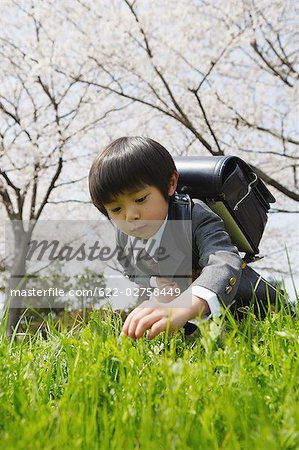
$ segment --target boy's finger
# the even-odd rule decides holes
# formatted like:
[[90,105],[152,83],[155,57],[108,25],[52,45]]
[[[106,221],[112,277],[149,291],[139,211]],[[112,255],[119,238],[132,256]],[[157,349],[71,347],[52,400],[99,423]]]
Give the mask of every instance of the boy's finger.
[[164,331],[166,331],[168,320],[167,318],[163,317],[158,321],[153,324],[150,330],[148,335],[148,339],[150,340],[157,336],[159,334]]
[[142,318],[147,316],[151,314],[154,310],[152,309],[146,308],[144,309],[143,309],[137,313],[131,318],[128,329],[128,335],[134,337],[135,337],[135,332],[139,322]]
[[129,313],[124,322],[123,326],[122,331],[126,333],[128,329],[131,319],[136,313],[137,311],[138,313],[138,308],[135,308],[134,310]]
[[143,336],[145,331],[151,328],[153,324],[161,319],[161,311],[157,310],[155,310],[150,314],[141,318],[140,319],[137,324],[136,328],[134,332],[137,339]]
[[[125,334],[128,334],[129,328],[132,320],[133,320],[136,315],[141,314],[141,315],[148,314],[153,311],[153,308],[141,308],[137,307],[139,308],[135,308],[127,317],[124,323],[122,330]],[[146,311],[148,312],[145,312]]]
[[121,341],[123,337],[123,336],[130,337],[128,336],[122,331],[121,332],[118,337],[118,339],[117,337],[118,342],[122,342]]

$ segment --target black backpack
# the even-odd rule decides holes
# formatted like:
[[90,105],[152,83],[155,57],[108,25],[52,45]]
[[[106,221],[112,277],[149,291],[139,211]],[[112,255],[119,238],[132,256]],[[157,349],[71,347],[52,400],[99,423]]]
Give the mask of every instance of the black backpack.
[[[182,194],[189,194],[192,199],[199,199],[205,202],[224,222],[225,227],[233,243],[239,251],[245,253],[244,259],[249,262],[258,259],[259,245],[268,219],[267,214],[270,208],[270,203],[274,203],[275,199],[263,182],[246,162],[235,156],[193,156],[189,157],[178,157],[174,159],[179,175],[179,179],[177,191]],[[184,204],[188,196],[181,197]],[[191,215],[191,207],[187,208]]]

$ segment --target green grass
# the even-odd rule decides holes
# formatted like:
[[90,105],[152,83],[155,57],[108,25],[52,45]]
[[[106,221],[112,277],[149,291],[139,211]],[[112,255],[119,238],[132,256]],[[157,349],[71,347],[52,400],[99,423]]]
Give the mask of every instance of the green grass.
[[147,449],[251,449],[299,449],[299,409],[298,405],[299,367],[298,361],[299,323],[283,311],[266,317],[265,321],[259,321],[249,312],[241,324],[237,325],[231,318],[201,325],[201,335],[193,340],[186,340],[180,331],[171,337],[164,334],[152,341],[140,340],[135,342],[125,337],[118,339],[121,328],[120,319],[111,313],[104,321],[98,312],[93,312],[88,324],[77,324],[70,330],[57,327],[50,318],[46,323],[46,337],[39,332],[32,336],[27,332],[10,342],[2,331],[0,349],[0,450],[37,449]]

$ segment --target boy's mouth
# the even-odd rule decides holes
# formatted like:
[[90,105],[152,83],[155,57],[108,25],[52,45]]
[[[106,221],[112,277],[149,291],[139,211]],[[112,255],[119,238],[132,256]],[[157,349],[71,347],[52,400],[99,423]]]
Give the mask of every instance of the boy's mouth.
[[146,229],[147,225],[139,225],[141,226],[135,227],[131,230],[131,233],[139,233],[140,231],[144,231]]

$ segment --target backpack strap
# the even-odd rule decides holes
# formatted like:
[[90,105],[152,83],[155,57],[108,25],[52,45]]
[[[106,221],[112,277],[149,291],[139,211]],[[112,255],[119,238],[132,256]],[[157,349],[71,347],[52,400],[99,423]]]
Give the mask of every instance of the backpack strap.
[[[176,193],[170,198],[169,213],[168,218],[171,220],[188,221],[192,222],[192,212],[194,206],[194,202],[188,194],[184,193]],[[177,244],[180,250],[186,253],[186,241],[191,249],[192,247],[192,259],[196,261],[198,258],[197,252],[195,249],[195,243],[193,239],[192,232],[192,223],[191,224],[191,228],[186,226],[182,226],[183,239],[179,240]]]

